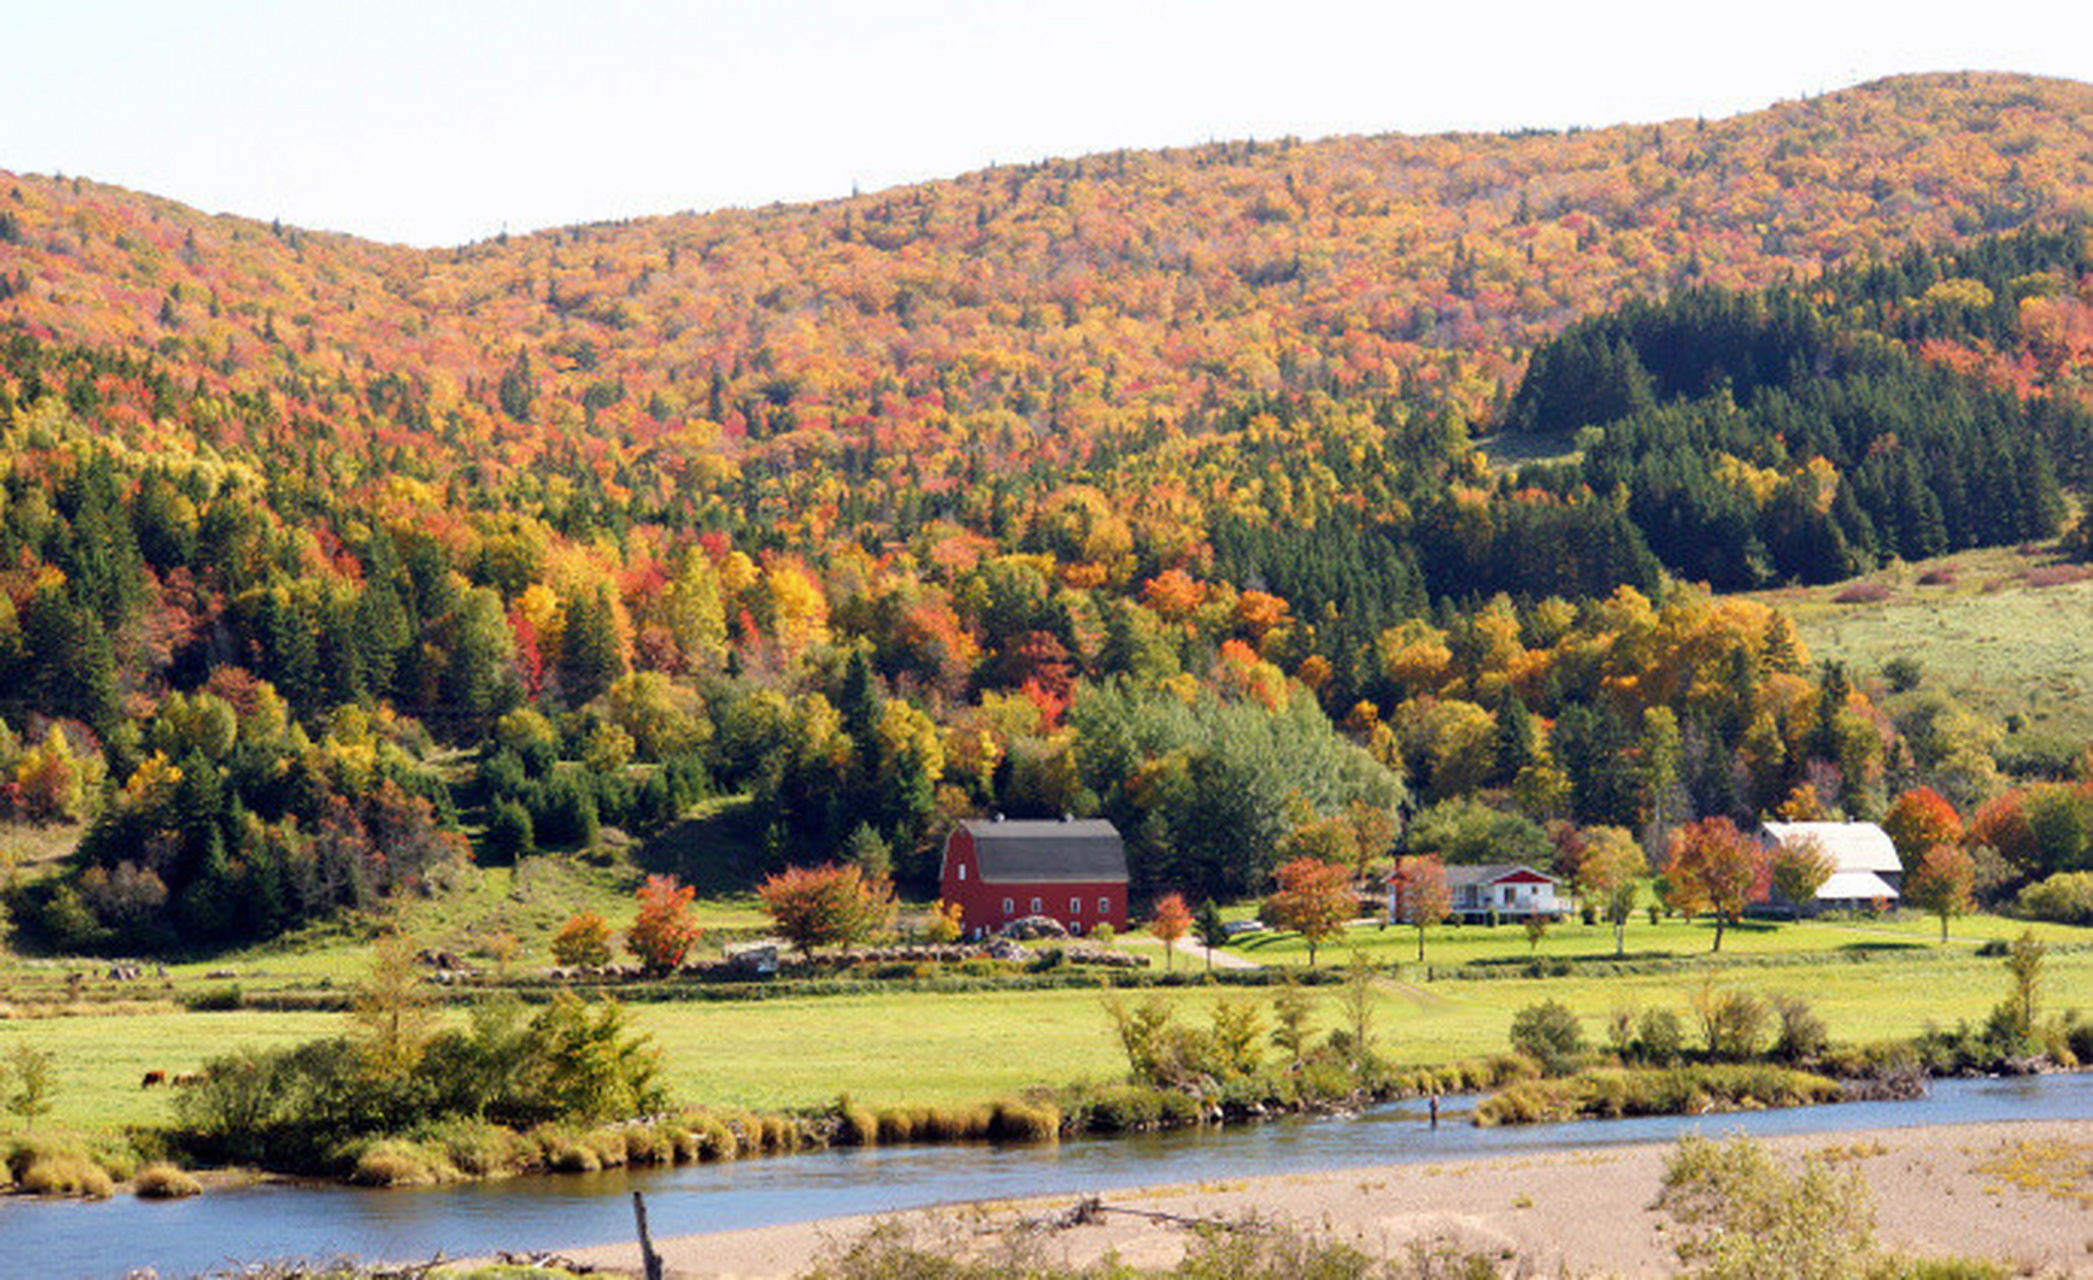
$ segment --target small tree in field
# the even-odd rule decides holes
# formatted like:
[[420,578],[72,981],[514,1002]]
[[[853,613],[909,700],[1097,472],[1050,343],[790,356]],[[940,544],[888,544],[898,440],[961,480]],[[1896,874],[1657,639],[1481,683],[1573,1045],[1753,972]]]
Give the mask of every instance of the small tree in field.
[[1947,942],[1949,922],[1952,917],[1968,914],[1974,907],[1975,864],[1969,854],[1957,846],[1941,844],[1928,851],[1905,885],[1904,894],[1906,902],[1940,919],[1942,941]]
[[674,876],[651,875],[638,891],[639,911],[626,936],[626,947],[651,974],[674,972],[703,931],[692,918],[693,887],[680,885]]
[[555,935],[550,948],[557,964],[567,967],[600,967],[608,964],[611,958],[611,931],[602,917],[596,913],[585,911],[572,916]]
[[922,930],[922,936],[925,941],[934,945],[946,945],[957,941],[963,934],[963,908],[960,903],[941,901],[935,904]]
[[1640,878],[1648,868],[1642,851],[1630,833],[1620,827],[1602,826],[1585,833],[1585,850],[1576,872],[1578,892],[1613,926],[1617,957],[1625,954],[1625,925],[1635,911]]
[[1538,946],[1545,937],[1552,923],[1552,917],[1538,911],[1533,911],[1528,914],[1523,922],[1524,933],[1529,943],[1530,956],[1536,954]]
[[4,1070],[0,1070],[0,1082],[9,1083],[5,1097],[7,1109],[22,1118],[25,1129],[32,1129],[37,1117],[48,1113],[53,1107],[52,1097],[55,1087],[53,1055],[24,1043],[15,1046],[10,1052]]
[[884,881],[867,881],[857,865],[828,863],[814,868],[791,867],[766,879],[757,892],[776,929],[806,956],[822,946],[843,946],[878,931],[892,914],[892,891]]
[[1451,894],[1443,862],[1435,855],[1410,855],[1399,860],[1395,880],[1398,918],[1417,929],[1418,961],[1423,962],[1426,929],[1445,920],[1451,914]]
[[1274,871],[1276,887],[1263,906],[1264,919],[1276,927],[1298,933],[1308,945],[1310,968],[1314,967],[1319,944],[1340,932],[1354,910],[1349,871],[1341,865],[1303,856],[1283,864]]
[[1172,893],[1157,901],[1149,932],[1163,944],[1167,970],[1171,969],[1177,942],[1189,933],[1193,922],[1192,912],[1180,894]]
[[1767,854],[1752,836],[1739,830],[1728,818],[1714,816],[1685,826],[1674,832],[1665,874],[1672,891],[1674,905],[1689,915],[1707,913],[1717,920],[1712,950],[1719,952],[1726,927],[1736,923],[1750,904],[1764,894],[1768,873]]
[[370,970],[355,992],[349,1013],[355,1040],[370,1078],[384,1083],[404,1080],[419,1063],[438,1027],[439,1015],[416,967],[416,954],[412,940],[399,933],[382,935],[373,945]]
[[1229,942],[1229,934],[1219,906],[1213,899],[1207,899],[1199,909],[1195,922],[1195,933],[1205,949],[1207,970],[1211,972],[1213,965],[1213,951]]
[[1836,862],[1813,836],[1783,842],[1770,856],[1769,877],[1772,887],[1799,912],[1814,899],[1817,893],[1836,870]]

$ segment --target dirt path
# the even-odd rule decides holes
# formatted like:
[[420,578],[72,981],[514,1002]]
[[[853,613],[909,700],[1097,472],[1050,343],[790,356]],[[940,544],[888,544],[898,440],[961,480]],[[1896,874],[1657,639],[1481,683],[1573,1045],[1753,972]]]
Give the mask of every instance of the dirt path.
[[1222,950],[1208,948],[1191,937],[1176,939],[1173,947],[1181,955],[1189,957],[1203,966],[1210,962],[1212,968],[1230,970],[1255,970],[1263,966],[1241,956]]

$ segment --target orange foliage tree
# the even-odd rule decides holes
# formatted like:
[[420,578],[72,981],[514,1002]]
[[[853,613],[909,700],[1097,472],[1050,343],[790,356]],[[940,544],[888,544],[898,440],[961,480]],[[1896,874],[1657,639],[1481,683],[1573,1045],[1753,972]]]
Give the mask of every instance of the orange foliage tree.
[[885,881],[867,879],[857,865],[829,863],[810,868],[792,867],[767,878],[757,892],[776,929],[806,956],[822,946],[844,946],[881,928],[892,910],[892,891]]
[[1750,834],[1739,830],[1727,817],[1713,817],[1689,824],[1674,832],[1665,874],[1675,906],[1689,914],[1713,914],[1716,924],[1712,950],[1719,952],[1726,928],[1737,921],[1748,906],[1764,894],[1769,876],[1769,854]]
[[1964,835],[1964,823],[1951,803],[1931,788],[1920,787],[1903,792],[1891,806],[1882,824],[1907,862],[1914,862],[1936,846],[1959,843]]
[[1355,908],[1348,871],[1343,866],[1308,857],[1297,857],[1274,870],[1275,889],[1263,905],[1263,916],[1270,925],[1298,933],[1308,945],[1310,967],[1314,967],[1319,944],[1340,932]]
[[667,973],[678,967],[702,931],[693,918],[691,906],[695,896],[694,887],[681,885],[675,876],[651,875],[636,893],[641,907],[626,937],[626,947],[651,973]]
[[1192,912],[1180,893],[1170,893],[1156,902],[1149,930],[1163,945],[1167,970],[1171,968],[1177,942],[1189,933],[1193,920]]
[[603,918],[596,913],[584,911],[569,918],[555,935],[551,945],[553,957],[558,964],[570,967],[599,967],[608,963],[611,957],[610,930]]

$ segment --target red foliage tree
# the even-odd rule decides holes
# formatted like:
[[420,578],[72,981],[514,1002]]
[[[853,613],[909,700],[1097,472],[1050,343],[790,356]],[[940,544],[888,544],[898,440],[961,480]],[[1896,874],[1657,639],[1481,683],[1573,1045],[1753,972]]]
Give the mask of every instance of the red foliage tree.
[[1451,913],[1451,892],[1443,863],[1437,855],[1413,855],[1400,858],[1395,878],[1397,917],[1418,929],[1418,961],[1424,960],[1425,930],[1431,925],[1444,921]]

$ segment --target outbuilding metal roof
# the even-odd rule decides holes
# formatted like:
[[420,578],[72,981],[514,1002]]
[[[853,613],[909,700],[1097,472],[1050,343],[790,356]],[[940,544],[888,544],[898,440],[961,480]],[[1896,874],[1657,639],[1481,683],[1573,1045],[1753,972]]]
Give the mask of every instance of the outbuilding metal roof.
[[1816,897],[1819,901],[1885,900],[1896,902],[1901,895],[1876,873],[1865,871],[1841,871],[1831,876],[1817,892]]
[[1125,881],[1128,875],[1124,846],[1120,834],[1108,820],[968,820],[960,824],[974,839],[981,881],[1036,883]]
[[1811,837],[1832,858],[1838,872],[1901,873],[1904,869],[1894,844],[1882,827],[1872,823],[1801,822],[1794,823],[1766,822],[1762,829],[1772,840],[1786,845]]

